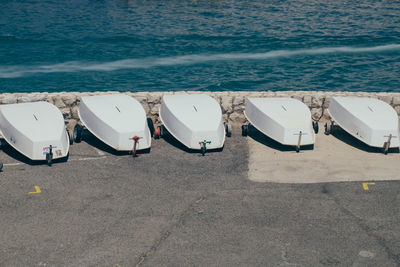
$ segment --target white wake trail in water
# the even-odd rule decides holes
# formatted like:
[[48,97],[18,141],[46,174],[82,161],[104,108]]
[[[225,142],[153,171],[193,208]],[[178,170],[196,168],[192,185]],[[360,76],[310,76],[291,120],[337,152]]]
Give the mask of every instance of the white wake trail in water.
[[123,69],[141,69],[164,66],[192,65],[216,61],[257,60],[265,60],[273,58],[286,57],[291,57],[303,55],[321,55],[333,53],[374,53],[387,51],[400,50],[400,44],[385,45],[370,47],[329,47],[310,49],[288,50],[280,50],[261,53],[234,53],[212,54],[201,54],[158,58],[128,59],[100,63],[76,61],[71,61],[57,64],[47,65],[28,66],[24,65],[4,66],[0,66],[0,78],[14,78],[33,75],[40,73],[48,73],[92,71],[113,71]]

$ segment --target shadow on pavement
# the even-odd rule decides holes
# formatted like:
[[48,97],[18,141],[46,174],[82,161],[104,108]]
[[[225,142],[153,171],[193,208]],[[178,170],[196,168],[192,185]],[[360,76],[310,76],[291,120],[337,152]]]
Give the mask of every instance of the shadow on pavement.
[[[334,125],[331,131],[331,135],[350,146],[369,153],[378,153],[382,154],[383,152],[383,148],[372,147],[367,145],[344,130],[338,126]],[[399,148],[390,148],[388,153],[399,153]]]
[[[252,126],[250,126],[248,136],[257,142],[261,144],[269,147],[273,149],[278,150],[282,152],[291,152],[295,151],[295,146],[285,145],[282,144],[265,135],[258,130]],[[306,145],[301,147],[300,151],[301,150],[312,150],[314,149],[314,145]]]
[[[47,164],[46,160],[32,160],[27,157],[19,152],[10,145],[5,142],[7,141],[2,141],[2,144],[1,149],[5,154],[14,159],[18,161],[32,166],[37,165],[47,165]],[[68,161],[69,155],[69,153],[66,157],[55,159],[52,162],[53,164],[60,163]]]
[[[118,151],[111,147],[106,144],[99,139],[87,130],[84,130],[83,135],[82,141],[83,141],[99,150],[117,156],[125,155],[129,155],[131,151]],[[142,150],[137,150],[138,154],[145,154],[150,153],[150,149],[146,149]]]
[[[168,143],[173,146],[179,149],[188,153],[195,154],[199,154],[199,156],[202,156],[200,150],[200,144],[199,146],[199,150],[191,149],[188,148],[180,142],[169,133],[165,130],[166,132],[162,138],[163,139]],[[224,145],[222,148],[206,150],[206,153],[222,152],[224,148]]]

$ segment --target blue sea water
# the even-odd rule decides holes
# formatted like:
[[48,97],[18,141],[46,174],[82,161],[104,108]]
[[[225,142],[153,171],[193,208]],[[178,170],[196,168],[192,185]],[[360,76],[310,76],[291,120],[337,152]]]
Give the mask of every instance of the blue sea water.
[[194,90],[203,91],[240,90],[306,90],[400,92],[400,1],[329,1],[315,0],[303,1],[233,0],[197,1],[75,0],[66,1],[52,0],[2,0],[0,4],[0,92],[64,91],[156,91]]

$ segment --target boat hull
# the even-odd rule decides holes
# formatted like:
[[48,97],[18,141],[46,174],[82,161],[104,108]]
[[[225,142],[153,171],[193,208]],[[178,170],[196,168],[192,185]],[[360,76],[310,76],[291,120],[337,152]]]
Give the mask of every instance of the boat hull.
[[151,136],[149,128],[147,124],[146,114],[140,103],[135,99],[126,95],[121,94],[115,95],[87,96],[82,98],[78,111],[79,117],[83,125],[95,136],[104,143],[118,151],[132,151],[134,144],[133,136],[141,137],[137,145],[137,150],[147,149],[151,147]]
[[245,115],[248,121],[258,130],[272,139],[284,145],[298,146],[299,142],[299,136],[301,131],[300,146],[301,146],[314,144],[315,138],[312,123],[311,112],[305,104],[298,100],[291,98],[248,98],[247,101],[245,111]]
[[159,112],[161,122],[170,134],[189,149],[200,150],[201,148],[200,142],[207,141],[207,149],[215,149],[222,148],[224,144],[226,135],[220,106],[214,99],[207,95],[164,95]]
[[0,129],[5,140],[16,150],[31,160],[46,160],[46,156],[50,151],[50,144],[52,147],[53,159],[63,158],[67,156],[69,151],[69,138],[65,126],[64,119],[58,108],[51,104],[46,102],[35,102],[33,103],[28,103],[4,105],[0,106]]
[[352,97],[333,97],[330,102],[328,111],[333,121],[348,133],[371,147],[383,147],[384,143],[388,141],[389,135],[393,135],[390,142],[390,148],[399,147],[399,135],[398,116],[395,110],[387,103],[377,99],[372,98]]

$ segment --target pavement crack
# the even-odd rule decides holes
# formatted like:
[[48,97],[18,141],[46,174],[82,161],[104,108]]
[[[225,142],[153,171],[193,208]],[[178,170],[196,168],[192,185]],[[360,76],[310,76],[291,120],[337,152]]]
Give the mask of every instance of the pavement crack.
[[181,212],[176,216],[175,215],[176,218],[173,223],[172,223],[168,226],[166,230],[163,231],[161,235],[153,244],[148,250],[141,254],[141,255],[135,265],[137,267],[144,263],[146,259],[147,259],[157,251],[161,246],[164,241],[168,239],[174,229],[178,228],[180,225],[184,225],[185,218],[190,215],[190,213],[194,208],[197,204],[206,199],[206,197],[199,197],[193,201]]
[[400,265],[400,254],[396,254],[386,243],[386,240],[382,237],[377,234],[373,233],[373,230],[367,224],[363,222],[363,220],[354,214],[349,210],[339,203],[339,200],[335,197],[331,195],[331,197],[343,213],[352,218],[361,229],[369,236],[376,240],[377,243],[384,249],[388,256],[388,258],[392,259],[396,264]]
[[292,266],[301,266],[303,265],[289,262],[288,258],[287,257],[287,247],[288,243],[287,245],[282,247],[281,254],[281,264],[279,265]]

